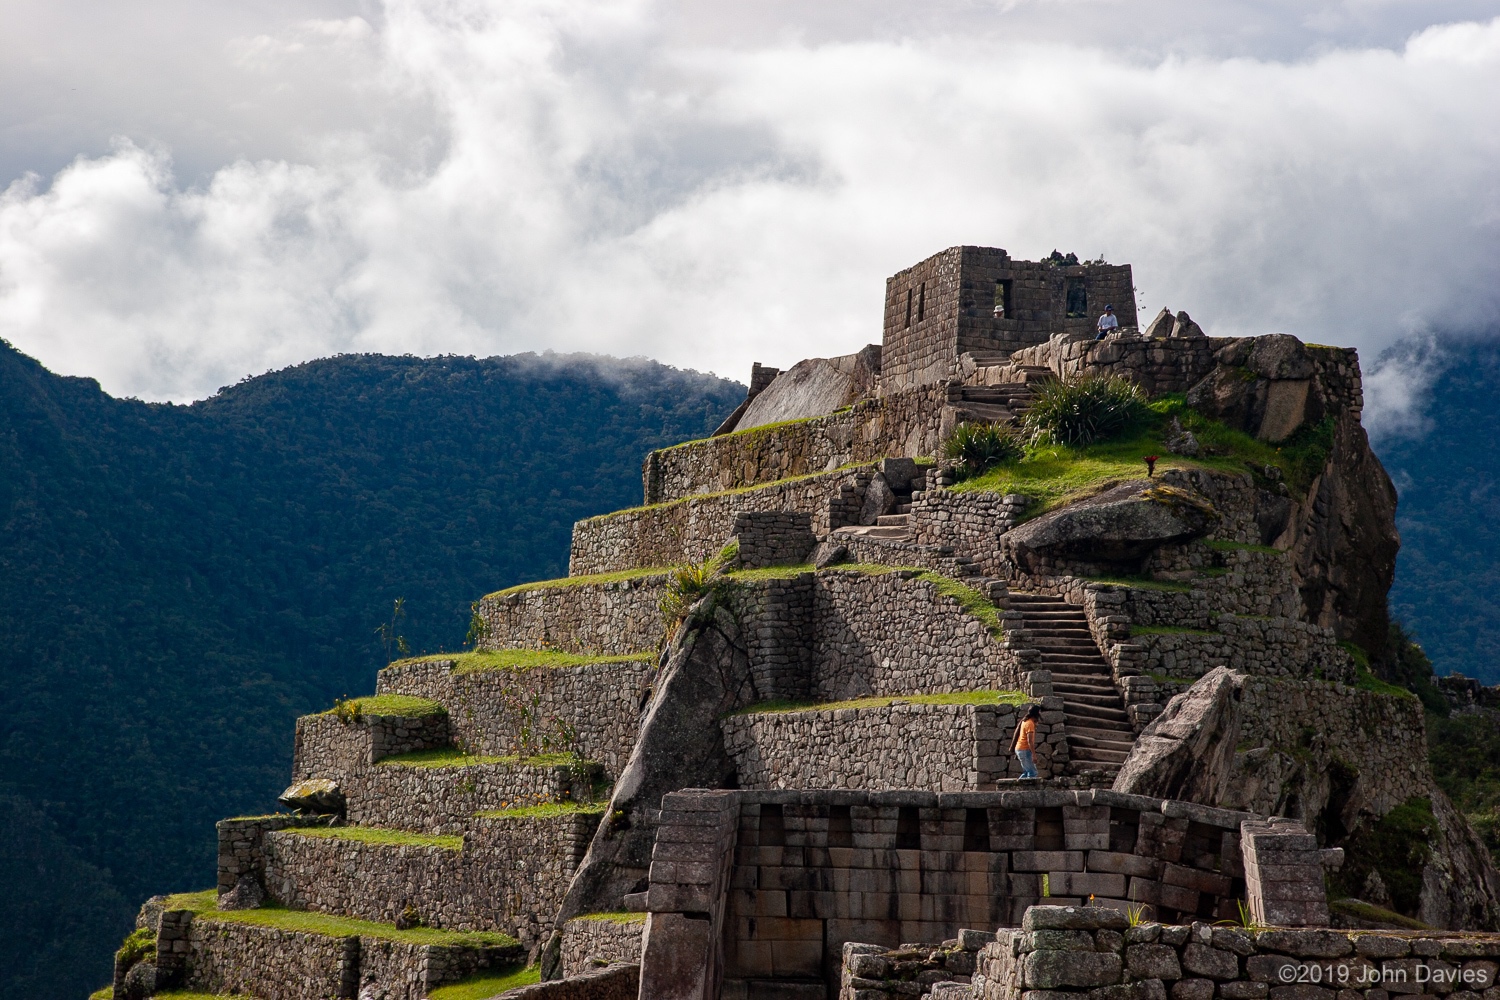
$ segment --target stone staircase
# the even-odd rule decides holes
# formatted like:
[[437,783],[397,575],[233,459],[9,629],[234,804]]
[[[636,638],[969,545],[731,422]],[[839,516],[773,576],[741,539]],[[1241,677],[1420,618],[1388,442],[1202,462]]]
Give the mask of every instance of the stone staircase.
[[1040,668],[1052,671],[1054,693],[1063,699],[1071,758],[1070,772],[1102,771],[1112,779],[1128,755],[1136,737],[1109,668],[1091,635],[1083,609],[1054,595],[1011,592],[1009,599],[1011,610],[1019,611],[1034,646],[1042,652]]
[[1010,376],[1015,380],[989,385],[955,385],[949,387],[948,402],[956,411],[961,420],[1005,424],[1017,422],[1034,400],[1036,387],[1040,382],[1056,378],[1049,368],[1025,365]]

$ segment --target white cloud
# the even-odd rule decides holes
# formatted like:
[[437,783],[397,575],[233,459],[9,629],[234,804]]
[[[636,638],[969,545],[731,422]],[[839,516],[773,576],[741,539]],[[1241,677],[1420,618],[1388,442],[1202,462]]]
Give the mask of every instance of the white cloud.
[[[546,349],[638,354],[743,378],[752,359],[780,365],[878,340],[884,277],[956,242],[998,245],[1027,258],[1058,248],[1135,264],[1143,311],[1187,309],[1214,334],[1284,331],[1376,352],[1421,331],[1492,328],[1500,297],[1494,278],[1500,228],[1500,19],[1429,27],[1394,48],[1342,43],[1288,59],[1187,49],[1153,56],[1088,39],[1061,43],[1033,29],[1006,34],[997,5],[928,33],[856,32],[847,21],[755,37],[679,20],[680,8],[649,4],[390,0],[379,16],[310,19],[231,45],[232,57],[273,83],[290,63],[303,75],[324,59],[366,103],[343,127],[322,125],[297,154],[230,161],[194,184],[176,179],[167,150],[142,138],[76,161],[50,179],[22,178],[0,196],[0,334],[58,371],[96,376],[112,391],[154,398],[193,399],[249,373],[339,351],[502,353]],[[1369,24],[1371,4],[1328,5],[1337,18]],[[1045,17],[1065,16],[1075,4],[1019,4]]]

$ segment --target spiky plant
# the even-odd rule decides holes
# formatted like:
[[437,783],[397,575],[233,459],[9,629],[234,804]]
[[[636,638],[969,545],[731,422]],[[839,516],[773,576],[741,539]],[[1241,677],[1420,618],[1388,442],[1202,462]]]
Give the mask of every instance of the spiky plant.
[[1138,386],[1119,376],[1086,375],[1047,383],[1037,393],[1022,422],[1032,444],[1059,444],[1082,446],[1123,436],[1140,427],[1151,417],[1146,396]]
[[962,478],[978,477],[995,466],[1019,459],[1023,453],[1023,445],[1011,429],[996,424],[964,422],[955,427],[943,445],[943,454],[954,466]]

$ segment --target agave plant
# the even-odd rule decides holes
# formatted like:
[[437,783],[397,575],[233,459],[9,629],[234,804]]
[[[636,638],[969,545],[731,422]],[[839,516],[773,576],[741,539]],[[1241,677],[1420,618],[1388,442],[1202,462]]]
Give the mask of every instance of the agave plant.
[[957,425],[944,443],[943,454],[965,478],[976,477],[998,465],[1019,459],[1023,453],[1022,443],[1010,429],[996,424],[964,422]]
[[1047,383],[1037,393],[1022,422],[1033,444],[1061,444],[1081,446],[1122,436],[1137,428],[1150,417],[1146,396],[1138,386],[1119,376],[1086,375],[1079,377]]

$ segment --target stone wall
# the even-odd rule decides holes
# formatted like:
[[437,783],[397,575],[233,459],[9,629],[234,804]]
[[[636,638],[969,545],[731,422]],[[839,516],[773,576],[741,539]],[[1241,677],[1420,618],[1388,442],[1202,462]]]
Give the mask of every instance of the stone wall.
[[953,552],[970,557],[979,572],[987,576],[999,577],[1004,573],[1000,560],[999,536],[1010,530],[1024,515],[1031,499],[1017,494],[1003,495],[981,492],[961,492],[929,488],[914,494],[908,523],[913,541],[918,544],[950,547]]
[[501,995],[506,1000],[636,1000],[639,995],[639,964],[629,963],[583,972],[564,979],[539,983],[511,990]]
[[[1454,1000],[1475,1000],[1495,989],[1500,960],[1500,935],[1405,931],[1356,931],[1321,929],[1249,929],[1198,922],[1175,926],[1151,922],[1129,927],[1122,915],[1094,907],[1037,907],[1018,930],[1002,930],[981,952],[971,988],[957,995],[976,1000],[1017,1000],[1044,990],[1044,995],[1139,1000],[1240,1000],[1385,1000],[1392,995],[1448,996]],[[876,981],[868,1000],[891,996]]]
[[735,532],[738,512],[794,512],[808,516],[813,534],[821,536],[846,523],[857,523],[866,487],[873,473],[873,466],[847,468],[728,492],[696,495],[673,501],[615,512],[579,521],[574,525],[569,567],[570,575],[580,576],[646,567],[672,566],[701,561],[719,552]]
[[267,833],[318,822],[286,813],[267,816],[226,819],[217,823],[217,890],[221,895],[232,890],[242,878],[250,877],[260,881],[265,868],[264,838]]
[[564,977],[576,976],[610,963],[640,964],[645,914],[611,915],[598,914],[579,917],[567,921],[562,928],[561,955],[561,970]]
[[821,417],[751,429],[653,451],[646,458],[643,471],[645,505],[660,503],[697,494],[716,493],[812,474],[888,457],[915,457],[935,454],[940,445],[947,388],[938,383],[855,403],[850,409]]
[[738,545],[738,560],[740,566],[747,569],[800,564],[806,562],[817,542],[810,513],[737,511],[734,516],[733,532]]
[[516,648],[602,655],[622,655],[657,649],[663,637],[658,605],[665,591],[666,575],[648,574],[610,582],[571,581],[564,585],[538,585],[491,594],[480,600],[477,610],[485,627],[478,648],[488,650]]
[[553,751],[569,751],[601,764],[609,775],[618,774],[633,747],[638,730],[640,705],[655,657],[647,653],[640,660],[526,669],[455,670],[456,660],[433,660],[396,664],[381,670],[376,691],[430,698],[448,707],[453,744],[472,754],[505,755],[517,753],[523,711],[531,715],[533,727],[546,731]]
[[[875,791],[910,789],[950,792],[992,790],[997,780],[1021,777],[1020,763],[1008,749],[1019,716],[1016,705],[940,705],[899,703],[883,707],[752,713],[728,716],[721,721],[726,749],[737,766],[739,787],[750,789],[857,789]],[[1038,726],[1037,766],[1043,778],[1062,771],[1068,755],[1061,711]],[[1054,761],[1054,746],[1061,750]]]
[[[1179,913],[1218,919],[1233,917],[1244,889],[1238,828],[1249,814],[1098,790],[1048,790],[938,794],[922,792],[789,791],[677,792],[664,798],[663,836],[700,810],[735,802],[739,833],[731,841],[733,864],[727,897],[724,996],[741,996],[762,984],[812,984],[838,990],[843,943],[853,940],[894,947],[902,942],[941,942],[965,927],[1015,926],[1028,908],[1044,898],[1075,906],[1092,895],[1121,910],[1138,900],[1169,919]],[[676,869],[662,869],[653,861],[648,906],[652,920],[711,911],[714,856],[700,839],[692,855],[700,888],[688,894],[675,887]],[[649,947],[643,965],[643,981],[655,971]],[[683,990],[671,996],[712,996]]]
[[525,959],[520,946],[468,946],[420,945],[372,937],[327,935],[285,930],[196,915],[189,925],[185,984],[189,989],[210,993],[248,993],[262,1000],[352,1000],[358,995],[384,996],[387,1000],[422,1000],[433,987],[464,978],[486,968],[498,968]]
[[386,757],[445,746],[450,744],[449,720],[446,711],[418,717],[367,715],[355,721],[346,721],[333,714],[325,713],[299,717],[296,724],[293,771],[293,781],[354,770],[371,765]]

